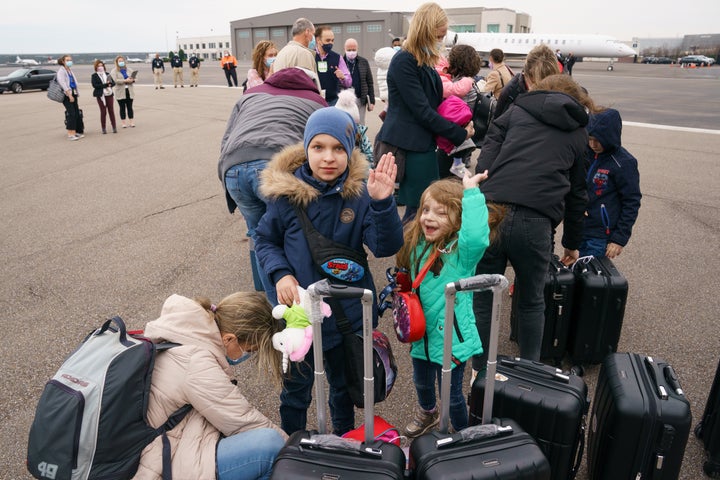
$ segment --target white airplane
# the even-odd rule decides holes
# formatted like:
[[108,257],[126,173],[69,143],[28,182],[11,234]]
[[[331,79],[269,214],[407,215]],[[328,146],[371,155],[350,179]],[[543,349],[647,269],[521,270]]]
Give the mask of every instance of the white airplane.
[[36,66],[41,64],[37,61],[33,59],[22,59],[18,56],[16,56],[16,59],[15,64],[19,65],[28,66]]
[[126,59],[128,63],[142,63],[143,61],[143,59],[132,57],[127,57],[127,59]]
[[571,52],[576,57],[610,58],[607,70],[613,70],[613,58],[631,56],[637,53],[630,47],[609,36],[599,35],[564,34],[510,33],[485,33],[467,32],[457,33],[449,30],[446,36],[445,45],[451,47],[456,44],[470,45],[482,54],[488,54],[492,49],[497,48],[502,49],[506,57],[511,58],[525,57],[532,48],[542,43],[546,44],[554,51],[559,49],[564,56]]

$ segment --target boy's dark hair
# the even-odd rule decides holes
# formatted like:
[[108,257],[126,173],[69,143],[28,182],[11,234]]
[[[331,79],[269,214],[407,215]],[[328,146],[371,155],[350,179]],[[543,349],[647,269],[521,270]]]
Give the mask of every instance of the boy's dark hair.
[[454,45],[450,51],[448,57],[448,73],[453,77],[474,77],[479,71],[481,67],[481,57],[473,47],[468,45]]

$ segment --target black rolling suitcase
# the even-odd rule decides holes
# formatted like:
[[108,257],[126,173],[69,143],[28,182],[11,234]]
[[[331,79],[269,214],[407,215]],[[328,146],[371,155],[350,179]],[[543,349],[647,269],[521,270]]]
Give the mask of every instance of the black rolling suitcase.
[[[545,323],[540,358],[552,360],[554,364],[559,365],[567,350],[567,341],[569,333],[575,281],[575,276],[572,271],[561,262],[558,256],[553,255],[549,264],[544,290],[545,306]],[[516,312],[518,298],[518,289],[516,283],[512,299],[511,318],[511,339],[516,340],[517,317]]]
[[573,267],[576,279],[568,347],[571,359],[576,364],[598,364],[610,353],[616,352],[622,326],[628,291],[628,284],[626,279],[615,267],[609,258],[591,258],[587,261],[579,260]]
[[678,479],[692,420],[689,402],[685,397],[672,367],[662,360],[631,353],[615,353],[607,356],[601,367],[594,396],[588,438],[588,472],[590,480],[644,479],[663,480]]
[[374,384],[372,362],[372,310],[373,296],[370,290],[340,285],[331,285],[326,279],[308,286],[308,292],[314,306],[313,313],[320,312],[319,302],[323,297],[360,298],[363,304],[364,374],[364,394],[366,399],[364,412],[365,418],[365,440],[362,444],[326,434],[326,418],[327,400],[325,394],[325,375],[322,353],[322,314],[313,314],[313,351],[315,366],[315,399],[318,410],[318,432],[299,431],[292,434],[275,459],[270,479],[341,479],[345,480],[400,479],[404,477],[406,458],[401,448],[393,444],[374,440]]
[[[78,111],[78,115],[76,121],[76,126],[75,131],[79,134],[83,134],[84,132],[84,122],[83,111],[84,110],[80,109]],[[67,130],[68,124],[68,113],[66,109],[65,114],[65,118],[64,123]]]
[[[482,480],[486,479],[541,480],[550,479],[550,468],[547,460],[533,438],[510,419],[490,419],[493,397],[493,381],[488,381],[482,425],[469,427],[458,433],[448,434],[449,424],[450,368],[453,329],[450,323],[445,327],[439,431],[428,433],[415,439],[410,448],[410,466],[416,480]],[[501,294],[508,282],[502,275],[479,275],[447,284],[445,291],[445,319],[452,319],[456,292],[492,289],[493,293],[492,322],[491,327],[487,374],[494,380],[497,355]]]
[[[516,358],[500,357],[498,361],[492,416],[510,418],[535,439],[550,463],[552,478],[558,480],[570,480],[575,477],[580,466],[584,449],[586,417],[589,409],[588,389],[583,379],[575,375],[562,373],[560,369],[537,362]],[[472,387],[469,403],[470,407],[470,425],[480,424],[486,380],[478,377]]]
[[695,428],[695,435],[703,442],[704,448],[707,454],[707,459],[703,467],[704,472],[709,476],[713,478],[720,478],[720,362],[716,371],[715,376],[707,401],[702,419]]

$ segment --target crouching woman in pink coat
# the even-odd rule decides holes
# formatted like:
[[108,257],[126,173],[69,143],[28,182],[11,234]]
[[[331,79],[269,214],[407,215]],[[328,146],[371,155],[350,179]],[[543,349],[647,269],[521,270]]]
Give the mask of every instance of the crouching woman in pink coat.
[[[233,366],[253,356],[261,374],[271,376],[280,386],[281,372],[281,354],[272,347],[272,335],[280,329],[271,314],[271,306],[261,292],[238,292],[213,305],[206,299],[193,300],[174,294],[164,302],[160,317],[146,325],[144,334],[155,342],[166,341],[181,344],[158,355],[153,372],[148,412],[149,423],[155,427],[162,425],[174,411],[186,404],[192,405],[192,409],[178,425],[167,433],[171,446],[173,477],[177,479],[236,480],[268,478],[275,457],[287,438],[284,432],[249,403],[242,393],[242,383],[235,384]],[[162,475],[162,438],[158,438],[143,451],[136,479],[160,479]]]

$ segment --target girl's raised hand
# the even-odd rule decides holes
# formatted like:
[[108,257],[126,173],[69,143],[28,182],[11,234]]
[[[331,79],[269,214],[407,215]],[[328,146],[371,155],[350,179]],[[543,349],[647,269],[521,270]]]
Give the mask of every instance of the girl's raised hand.
[[465,174],[463,178],[463,183],[464,189],[468,189],[477,188],[479,184],[483,181],[488,178],[488,172],[486,169],[484,172],[476,174],[471,177],[467,168]]
[[397,166],[395,162],[395,156],[391,153],[387,153],[382,155],[375,168],[370,170],[367,185],[368,192],[371,198],[375,200],[381,200],[387,198],[393,194],[395,185],[395,181],[397,174]]

